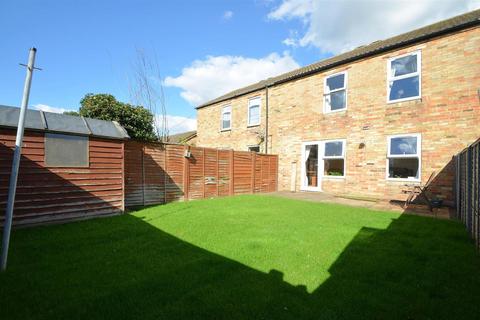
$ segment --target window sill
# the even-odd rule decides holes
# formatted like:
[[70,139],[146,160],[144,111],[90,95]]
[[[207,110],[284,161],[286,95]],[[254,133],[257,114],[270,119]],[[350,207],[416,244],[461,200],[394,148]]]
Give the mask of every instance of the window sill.
[[408,182],[409,183],[418,184],[422,181],[419,179],[415,179],[397,178],[386,178],[387,182],[391,182],[395,183],[396,182],[401,183],[403,184]]
[[322,178],[325,180],[329,180],[340,181],[345,180],[345,176],[323,176]]
[[391,100],[387,100],[387,104],[391,104],[390,105],[398,103],[410,101],[417,100],[421,101],[422,100],[421,96],[414,96],[416,97],[402,98],[404,99]]
[[330,114],[345,113],[346,113],[347,109],[348,108],[343,108],[345,109],[341,109],[332,111],[325,111],[322,113],[326,115]]
[[247,128],[257,127],[260,126],[260,122],[259,124],[251,124],[247,125]]
[[227,128],[229,129],[221,129],[220,132],[227,132],[231,131],[231,128]]

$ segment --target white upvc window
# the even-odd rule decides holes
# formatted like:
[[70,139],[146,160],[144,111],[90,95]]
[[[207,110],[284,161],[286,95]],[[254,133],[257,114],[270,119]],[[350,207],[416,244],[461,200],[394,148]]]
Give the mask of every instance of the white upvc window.
[[345,178],[345,148],[346,140],[329,140],[324,142],[324,152],[323,156],[324,166],[324,177],[339,178]]
[[421,98],[421,51],[417,51],[389,59],[387,63],[387,102],[390,103],[417,99]]
[[221,130],[230,130],[231,128],[231,106],[227,105],[222,108],[221,119]]
[[255,126],[260,125],[261,120],[260,116],[261,106],[261,99],[260,97],[257,97],[249,99],[248,106],[248,113],[247,117],[248,121],[247,126]]
[[335,74],[325,77],[324,84],[324,113],[329,113],[333,112],[342,111],[347,108],[347,72],[343,72]]
[[387,179],[398,180],[420,181],[421,173],[421,134],[405,134],[403,135],[399,135],[389,136],[387,139],[388,146],[387,157]]

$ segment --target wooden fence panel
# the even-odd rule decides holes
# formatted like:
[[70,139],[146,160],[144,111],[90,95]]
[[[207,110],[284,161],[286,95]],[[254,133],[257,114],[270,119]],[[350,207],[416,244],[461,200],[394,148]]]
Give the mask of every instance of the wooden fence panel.
[[205,192],[204,197],[209,198],[216,197],[217,195],[218,178],[217,175],[218,164],[217,157],[217,150],[213,149],[205,148],[204,151],[205,154],[204,159],[205,159],[204,176]]
[[219,150],[218,153],[219,154],[218,161],[219,183],[218,186],[218,196],[226,196],[230,195],[231,176],[231,172],[230,159],[231,152],[226,150]]
[[233,174],[234,182],[234,194],[246,194],[253,193],[251,188],[252,172],[252,152],[234,152],[234,170]]
[[184,191],[183,187],[184,183],[184,147],[179,145],[164,145],[166,152],[166,165],[164,169],[166,176],[166,201],[169,202],[183,199]]
[[144,205],[143,182],[143,144],[135,142],[130,142],[125,144],[125,201],[128,206],[139,206]]
[[479,140],[455,156],[456,168],[456,179],[455,194],[457,213],[457,218],[461,220],[465,225],[468,231],[474,240],[478,248],[480,249],[480,140]]
[[165,149],[153,144],[145,144],[144,149],[143,163],[144,169],[144,205],[147,205],[165,202],[165,183],[166,175],[164,170],[165,164]]
[[[238,194],[245,194],[277,191],[278,156],[272,155],[256,154],[252,152],[225,150],[154,143],[142,143],[130,141],[126,143],[125,152],[125,198],[127,207],[170,202],[178,200],[188,200],[208,198]],[[186,151],[190,150],[190,157],[185,157]]]
[[188,160],[189,166],[189,180],[188,189],[189,187],[188,196],[189,199],[203,199],[204,175],[203,171],[204,167],[204,148],[197,148],[191,147],[191,156]]

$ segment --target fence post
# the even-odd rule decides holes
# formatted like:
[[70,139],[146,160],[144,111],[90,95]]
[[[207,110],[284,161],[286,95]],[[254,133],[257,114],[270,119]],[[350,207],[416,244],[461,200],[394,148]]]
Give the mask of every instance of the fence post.
[[268,180],[268,184],[267,191],[270,192],[271,192],[273,188],[272,189],[271,172],[271,158],[269,155],[268,160],[268,176],[267,174],[268,179],[267,182]]
[[168,196],[167,189],[167,163],[168,159],[167,154],[167,146],[169,146],[165,144],[163,145],[164,147],[164,203],[167,203],[167,194]]
[[[183,185],[184,201],[188,201],[189,199],[189,160],[185,155],[183,158],[184,165],[183,166]],[[189,147],[186,146],[184,146],[184,156]]]
[[219,151],[220,150],[216,149],[216,180],[217,184],[216,193],[217,198],[219,195],[219,186],[220,182],[219,175]]
[[145,146],[146,145],[142,144],[141,149],[141,156],[142,164],[141,162],[142,170],[142,205],[145,206],[145,166],[144,162],[145,152]]
[[205,171],[206,153],[206,149],[204,148],[202,148],[203,161],[202,162],[202,198],[204,199],[206,194],[205,190],[206,188]]
[[230,196],[234,194],[234,153],[233,149],[231,150],[230,151],[230,164],[229,162],[230,170],[230,177],[229,194]]
[[472,189],[473,179],[472,174],[473,170],[472,165],[472,150],[470,146],[467,150],[467,220],[467,227],[470,234],[472,235],[472,213],[473,215],[472,208]]
[[460,155],[457,155],[453,157],[453,158],[455,162],[455,207],[457,212],[456,213],[457,218],[461,217],[460,216],[460,159]]
[[256,154],[257,153],[253,152],[251,154],[251,189],[251,193],[254,194],[255,192],[255,170]]

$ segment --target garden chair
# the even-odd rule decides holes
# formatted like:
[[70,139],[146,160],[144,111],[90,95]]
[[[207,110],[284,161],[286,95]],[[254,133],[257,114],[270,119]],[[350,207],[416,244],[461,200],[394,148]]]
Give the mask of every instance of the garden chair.
[[425,184],[407,184],[405,185],[406,189],[403,190],[403,192],[408,194],[407,200],[406,200],[404,205],[404,209],[406,209],[410,203],[412,203],[414,199],[420,198],[427,204],[430,211],[432,211],[432,206],[431,201],[427,194],[428,189],[435,175],[435,171],[434,173],[433,171],[429,178],[426,182]]

